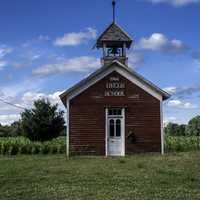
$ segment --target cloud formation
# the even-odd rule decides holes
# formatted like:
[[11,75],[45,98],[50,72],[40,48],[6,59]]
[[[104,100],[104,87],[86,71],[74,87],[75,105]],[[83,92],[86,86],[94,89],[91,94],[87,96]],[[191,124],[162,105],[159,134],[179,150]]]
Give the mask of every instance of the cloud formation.
[[83,57],[78,57],[62,60],[61,61],[57,63],[44,65],[37,68],[38,69],[33,70],[33,74],[35,75],[42,76],[46,76],[60,73],[73,72],[82,72],[87,73],[95,69],[100,66],[100,60],[94,57],[85,56],[81,56]]
[[12,48],[6,47],[8,46],[2,45],[4,46],[0,46],[0,59],[4,58],[5,56],[13,51]]
[[[59,97],[59,95],[64,91],[57,91],[53,93],[48,94],[39,92],[27,91],[29,92],[26,92],[19,97],[17,95],[11,98],[11,99],[5,95],[4,94],[4,99],[16,105],[16,106],[23,107],[29,109],[33,106],[34,101],[38,100],[39,99],[47,99],[53,104],[58,104],[59,107],[58,108],[63,110],[64,108]],[[12,123],[20,119],[20,113],[24,110],[13,106],[8,105],[0,101],[0,113],[4,113],[0,115],[0,124],[7,125]]]
[[166,3],[174,6],[177,7],[185,6],[190,4],[199,3],[200,1],[200,0],[145,0],[154,4],[161,3]]
[[5,61],[1,61],[0,59],[0,70],[2,70],[7,64],[7,62]]
[[167,106],[176,108],[185,109],[192,109],[197,108],[197,105],[193,105],[192,103],[188,102],[184,102],[180,100],[176,99],[172,100],[170,100],[167,102]]
[[36,92],[29,92],[31,91],[24,93],[21,99],[23,103],[22,102],[22,106],[27,107],[32,107],[32,106],[34,102],[35,101],[41,99],[47,99],[53,104],[61,104],[61,99],[60,101],[59,95],[64,91],[57,91],[51,94],[40,93]]
[[138,67],[140,65],[144,62],[144,55],[140,53],[134,52],[133,54],[133,52],[129,54],[128,57],[129,65],[133,67],[134,68]]
[[164,125],[165,127],[168,123],[172,122],[170,123],[177,123],[177,118],[172,116],[170,117],[166,117],[164,120]]
[[20,115],[18,114],[10,114],[6,115],[0,115],[0,124],[4,125],[8,125],[20,119]]
[[165,91],[173,95],[176,95],[177,97],[190,96],[196,93],[199,93],[200,91],[200,84],[196,84],[188,87],[175,87],[175,86],[164,88]]
[[14,50],[4,45],[3,45],[1,46],[0,47],[0,70],[2,70],[7,64],[7,63],[4,59],[4,57],[11,53],[11,52]]
[[66,46],[75,46],[85,43],[89,40],[91,39],[95,39],[97,35],[97,30],[90,27],[88,28],[87,28],[85,32],[81,32],[75,33],[77,32],[67,33],[63,35],[65,36],[57,38],[54,42],[54,45],[61,47]]
[[187,48],[187,46],[181,41],[177,39],[173,39],[171,40],[167,38],[164,34],[160,33],[154,33],[149,37],[144,37],[140,39],[137,45],[136,45],[138,49],[150,50],[154,51],[158,51],[172,53],[179,53],[185,51]]

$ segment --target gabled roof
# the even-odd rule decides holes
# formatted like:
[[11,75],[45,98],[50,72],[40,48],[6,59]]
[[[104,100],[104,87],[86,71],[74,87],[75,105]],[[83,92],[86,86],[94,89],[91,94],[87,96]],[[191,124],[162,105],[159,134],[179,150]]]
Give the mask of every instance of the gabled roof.
[[[85,85],[86,85],[93,80],[105,72],[108,71],[108,73],[114,71],[115,71],[113,67],[113,71],[112,69],[112,66],[120,68],[127,72],[131,76],[135,78],[140,82],[149,88],[150,88],[162,97],[163,100],[170,98],[170,94],[169,94],[152,83],[140,75],[136,72],[125,65],[116,60],[114,60],[110,65],[104,66],[100,68],[84,79],[70,88],[60,95],[60,97],[64,105],[66,105],[66,99],[67,99],[78,90]],[[101,77],[100,81],[102,79]],[[89,88],[91,86],[90,84]]]
[[103,47],[103,42],[110,42],[114,43],[125,42],[127,44],[127,48],[131,48],[130,47],[132,43],[132,40],[130,36],[117,24],[114,21],[100,36],[97,40],[96,47],[98,48]]

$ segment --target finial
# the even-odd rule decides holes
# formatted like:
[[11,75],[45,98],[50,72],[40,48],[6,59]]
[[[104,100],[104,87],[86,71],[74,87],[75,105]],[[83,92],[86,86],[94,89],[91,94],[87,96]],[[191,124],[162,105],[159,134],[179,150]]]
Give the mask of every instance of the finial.
[[113,11],[113,20],[114,24],[116,19],[115,18],[115,11],[116,1],[114,0],[112,1]]

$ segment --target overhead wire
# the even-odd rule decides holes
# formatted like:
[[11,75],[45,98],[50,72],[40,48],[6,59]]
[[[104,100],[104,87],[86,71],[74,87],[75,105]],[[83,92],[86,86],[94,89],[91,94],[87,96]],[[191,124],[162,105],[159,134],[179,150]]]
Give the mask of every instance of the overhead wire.
[[17,105],[13,103],[7,101],[1,98],[0,97],[0,101],[8,105],[15,107],[19,109],[24,109],[22,110],[28,109],[20,105]]

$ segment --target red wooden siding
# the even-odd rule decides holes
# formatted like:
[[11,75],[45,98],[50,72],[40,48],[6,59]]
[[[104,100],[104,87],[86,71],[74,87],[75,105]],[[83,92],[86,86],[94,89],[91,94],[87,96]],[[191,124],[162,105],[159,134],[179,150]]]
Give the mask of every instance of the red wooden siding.
[[[130,154],[138,152],[161,152],[161,134],[160,111],[160,102],[155,98],[116,72],[112,72],[112,73],[95,84],[71,100],[69,106],[70,106],[69,129],[69,150],[70,154],[80,154],[85,155],[89,154],[96,155],[105,155],[105,108],[109,106],[112,107],[118,106],[126,108],[125,115],[125,136],[126,140],[125,149],[126,154]],[[119,77],[121,82],[125,83],[125,97],[105,97],[104,94],[106,88],[106,84],[112,76]],[[128,137],[131,131],[135,137],[132,138]],[[130,98],[134,95],[139,95],[139,98]]]

